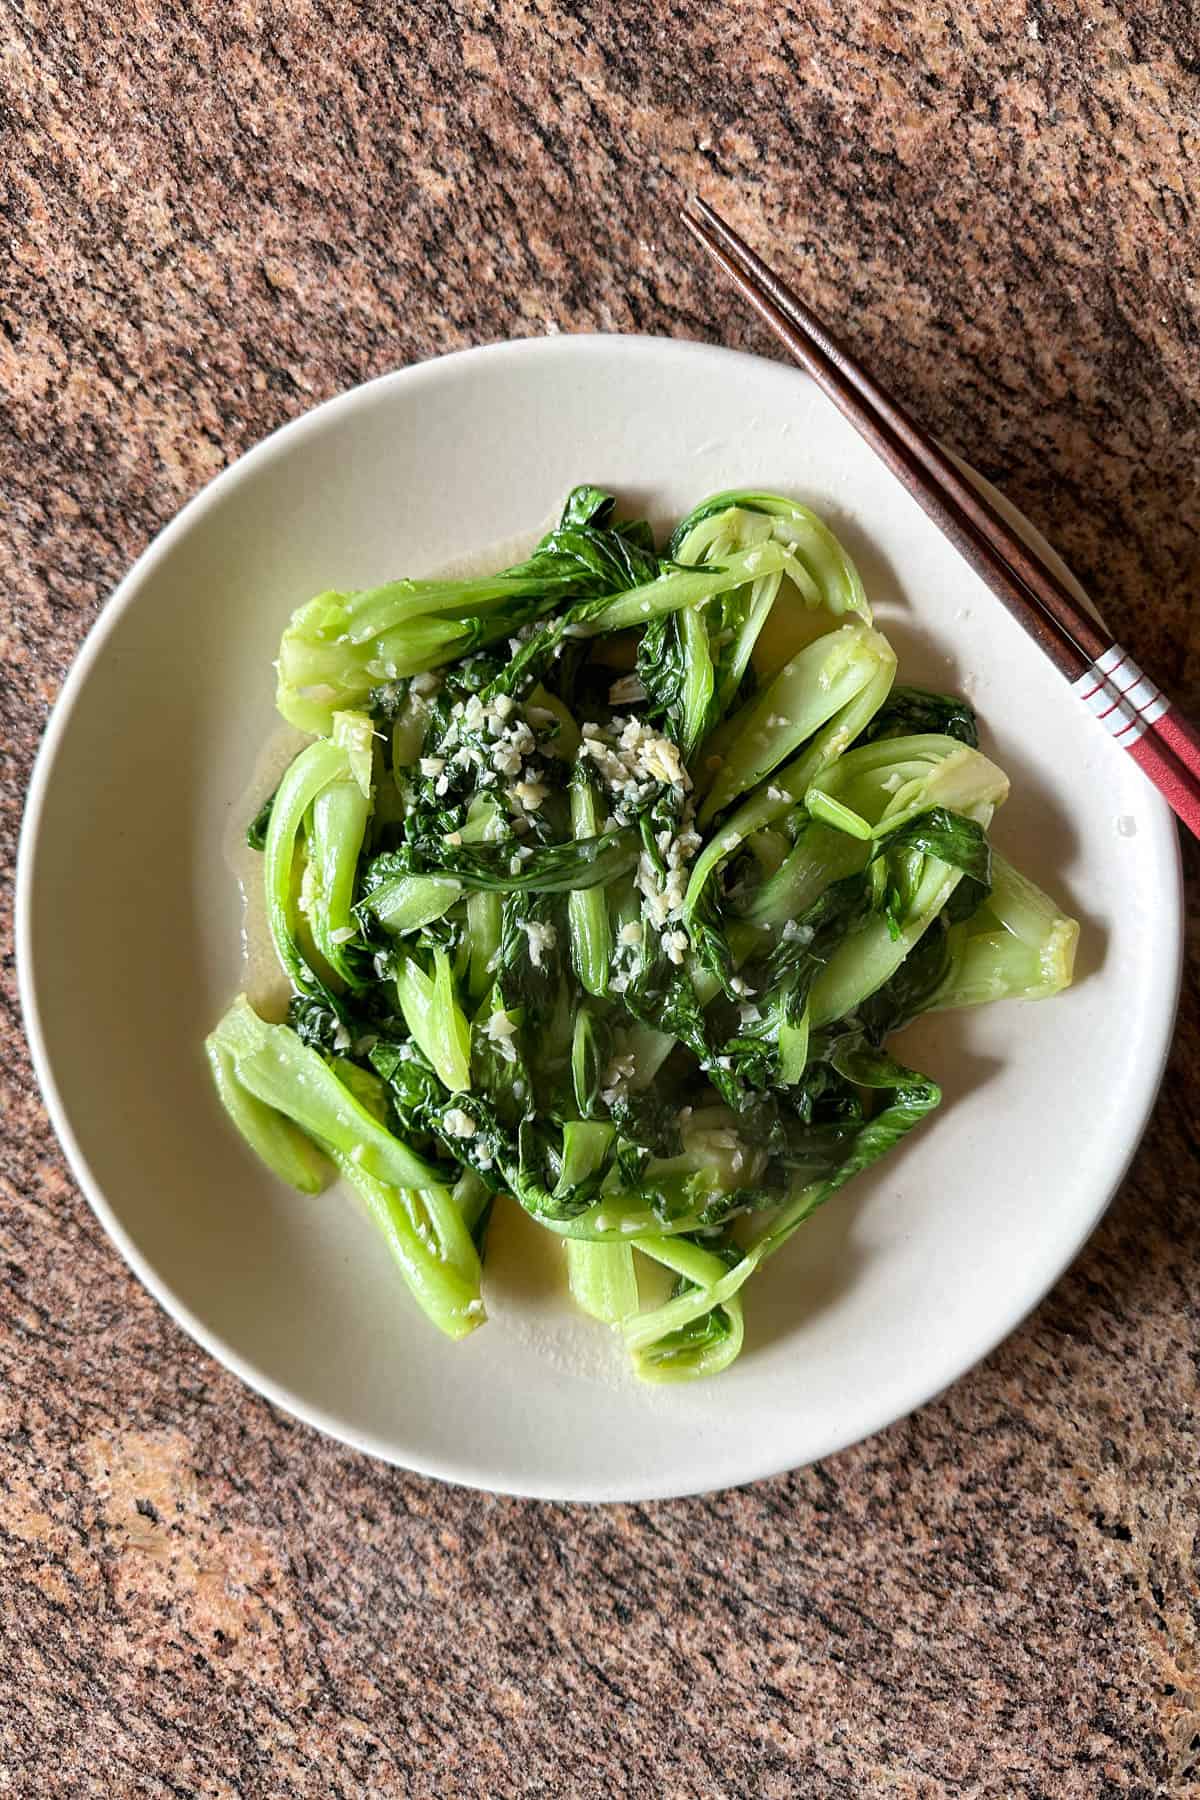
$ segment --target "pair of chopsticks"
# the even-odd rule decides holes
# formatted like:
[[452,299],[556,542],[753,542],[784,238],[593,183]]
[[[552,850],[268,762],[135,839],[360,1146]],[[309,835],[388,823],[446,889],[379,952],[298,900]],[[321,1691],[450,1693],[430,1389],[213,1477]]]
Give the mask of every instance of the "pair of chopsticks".
[[1060,671],[1087,708],[1142,769],[1194,835],[1200,838],[1200,735],[1123,648],[1111,641],[1055,574],[964,475],[952,459],[891,395],[839,345],[822,323],[706,202],[695,198],[682,216],[684,223],[779,340],[890,469]]

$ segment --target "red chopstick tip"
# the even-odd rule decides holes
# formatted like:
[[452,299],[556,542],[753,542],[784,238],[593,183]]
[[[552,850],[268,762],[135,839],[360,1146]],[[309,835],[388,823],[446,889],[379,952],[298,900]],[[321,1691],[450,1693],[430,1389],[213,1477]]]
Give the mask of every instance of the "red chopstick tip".
[[1161,793],[1178,817],[1196,837],[1200,838],[1200,790],[1191,771],[1177,760],[1165,743],[1160,742],[1153,731],[1147,731],[1128,747],[1128,752]]

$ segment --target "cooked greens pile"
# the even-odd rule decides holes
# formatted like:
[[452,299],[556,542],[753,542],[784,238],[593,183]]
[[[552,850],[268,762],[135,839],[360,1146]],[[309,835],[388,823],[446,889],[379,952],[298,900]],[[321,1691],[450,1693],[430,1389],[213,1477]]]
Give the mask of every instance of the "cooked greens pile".
[[[397,581],[364,592],[324,592],[295,613],[280,644],[278,710],[311,736],[247,834],[262,856],[271,938],[292,992],[286,1023],[266,1022],[240,997],[207,1041],[217,1091],[243,1136],[281,1178],[310,1193],[339,1173],[360,1193],[420,1307],[451,1338],[484,1322],[481,1276],[492,1204],[517,1205],[563,1241],[570,1289],[584,1311],[621,1328],[639,1374],[653,1381],[691,1379],[727,1368],[742,1347],[744,1283],[816,1209],[938,1106],[938,1086],[888,1054],[888,1034],[927,1010],[1056,993],[1070,981],[1077,926],[988,846],[987,829],[1009,783],[978,747],[974,715],[964,702],[894,684],[895,654],[876,629],[856,569],[829,530],[806,508],[771,494],[724,492],[693,510],[660,552],[646,523],[618,523],[612,496],[581,486],[528,561],[483,579]],[[644,1307],[638,1277],[652,1263],[670,1272],[674,1290]]]

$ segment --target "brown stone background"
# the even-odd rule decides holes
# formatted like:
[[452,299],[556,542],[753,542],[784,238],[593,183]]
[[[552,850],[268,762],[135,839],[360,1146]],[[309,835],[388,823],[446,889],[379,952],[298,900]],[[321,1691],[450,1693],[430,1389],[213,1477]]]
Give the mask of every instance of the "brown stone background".
[[[1062,549],[1151,668],[1200,711],[1198,254],[1200,43],[1192,8],[1175,0],[883,5],[789,0],[480,3],[0,0],[1,642],[6,872],[35,741],[68,664],[116,578],[192,492],[268,430],[352,382],[462,344],[548,330],[650,330],[773,349],[697,263],[675,220],[681,191],[695,185],[764,245],[933,427],[1006,489]],[[126,1272],[67,1177],[25,1058],[7,934],[0,1049],[0,1792],[24,1796],[1017,1796],[1080,1800],[1200,1793],[1200,1605],[1196,1583],[1200,1001],[1193,943],[1174,1060],[1142,1151],[1106,1224],[1023,1330],[935,1405],[822,1467],[706,1500],[592,1511],[456,1492],[367,1462],[277,1415],[191,1346]]]

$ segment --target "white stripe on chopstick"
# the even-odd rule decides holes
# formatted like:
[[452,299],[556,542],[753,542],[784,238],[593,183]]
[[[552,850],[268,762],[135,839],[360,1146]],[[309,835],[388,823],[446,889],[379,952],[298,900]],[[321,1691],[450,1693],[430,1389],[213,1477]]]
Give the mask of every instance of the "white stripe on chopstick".
[[1087,708],[1124,747],[1129,747],[1168,710],[1169,704],[1159,690],[1121,646],[1113,644],[1071,686]]

